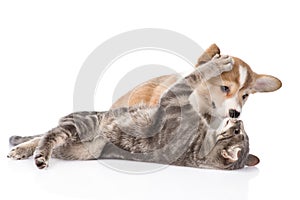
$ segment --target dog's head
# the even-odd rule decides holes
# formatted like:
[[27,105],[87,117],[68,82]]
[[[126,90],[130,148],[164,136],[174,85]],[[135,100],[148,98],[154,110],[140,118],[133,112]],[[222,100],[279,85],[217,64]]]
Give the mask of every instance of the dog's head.
[[[270,92],[278,90],[282,85],[281,81],[277,78],[270,75],[258,74],[252,71],[249,65],[240,59],[235,57],[233,57],[234,62],[232,71],[222,73],[220,77],[216,77],[211,79],[206,82],[205,91],[210,96],[206,100],[207,105],[210,105],[208,112],[215,117],[224,118],[228,117],[233,118],[239,118],[243,106],[247,100],[250,94],[258,92]],[[214,44],[210,46],[198,60],[196,67],[204,63],[213,58],[216,54],[220,54],[219,48]],[[198,89],[198,91],[203,94],[203,87]]]

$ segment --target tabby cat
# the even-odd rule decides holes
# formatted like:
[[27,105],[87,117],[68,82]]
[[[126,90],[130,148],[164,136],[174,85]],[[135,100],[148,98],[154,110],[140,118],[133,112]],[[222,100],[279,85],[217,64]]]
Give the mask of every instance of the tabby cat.
[[10,143],[16,145],[7,156],[13,159],[25,159],[33,155],[37,167],[41,169],[47,167],[51,156],[57,158],[69,160],[108,159],[122,159],[203,168],[228,169],[237,169],[242,168],[246,165],[252,166],[257,164],[259,160],[256,156],[249,154],[249,144],[248,137],[244,130],[242,121],[230,119],[224,120],[223,124],[219,130],[210,130],[205,118],[198,113],[189,102],[189,97],[198,84],[232,69],[232,59],[228,56],[221,56],[217,55],[210,61],[204,64],[189,75],[183,78],[173,85],[161,96],[159,106],[151,107],[143,105],[125,108],[112,109],[106,112],[76,112],[62,118],[58,126],[42,135],[25,137],[15,136],[10,137]]

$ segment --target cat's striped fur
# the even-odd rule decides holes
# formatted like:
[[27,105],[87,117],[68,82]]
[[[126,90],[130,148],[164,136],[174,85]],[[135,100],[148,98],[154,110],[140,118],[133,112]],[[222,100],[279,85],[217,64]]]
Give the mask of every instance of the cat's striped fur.
[[[44,134],[37,137],[25,137],[13,136],[10,140],[11,144],[18,145],[12,149],[8,156],[15,159],[23,159],[29,157],[34,153],[35,162],[38,168],[45,168],[51,156],[62,159],[78,159],[82,160],[106,158],[114,158],[179,165],[184,166],[229,169],[235,169],[243,167],[247,161],[249,149],[248,138],[244,131],[240,121],[235,121],[232,126],[216,135],[213,133],[208,133],[208,126],[205,119],[199,113],[195,111],[189,101],[189,97],[198,84],[202,83],[206,80],[219,75],[223,72],[232,69],[232,59],[228,56],[216,57],[186,77],[176,83],[161,96],[159,106],[155,107],[138,106],[126,108],[119,108],[103,112],[79,112],[73,113],[61,119],[58,126]],[[232,160],[236,156],[239,153],[238,159]],[[233,149],[238,147],[238,152]]]

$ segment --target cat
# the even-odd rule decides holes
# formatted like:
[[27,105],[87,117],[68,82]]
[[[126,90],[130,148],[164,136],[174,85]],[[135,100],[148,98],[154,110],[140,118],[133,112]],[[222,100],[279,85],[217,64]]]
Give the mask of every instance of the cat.
[[241,120],[233,119],[226,119],[219,130],[210,130],[205,118],[195,110],[189,101],[189,97],[200,83],[232,69],[232,57],[217,55],[210,61],[197,68],[194,72],[175,83],[161,96],[158,106],[151,107],[143,105],[113,109],[106,112],[76,112],[66,116],[61,119],[58,126],[42,135],[29,137],[11,136],[10,144],[16,145],[7,156],[13,159],[25,159],[33,155],[36,166],[40,169],[47,168],[50,157],[68,160],[111,159],[122,159],[201,168],[228,169],[240,169],[246,165],[251,166],[255,165],[260,161],[257,157],[249,153],[249,140]]

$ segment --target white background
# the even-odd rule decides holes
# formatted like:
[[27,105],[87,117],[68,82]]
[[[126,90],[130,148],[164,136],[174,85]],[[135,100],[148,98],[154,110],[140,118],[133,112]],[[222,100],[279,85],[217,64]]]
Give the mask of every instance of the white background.
[[[46,3],[39,1],[0,1],[0,87],[1,133],[0,156],[1,198],[18,199],[166,199],[272,199],[276,198],[287,199],[299,199],[299,171],[298,166],[300,134],[298,130],[299,96],[299,52],[300,38],[299,22],[300,16],[297,1],[184,1],[180,3],[173,1],[111,1],[104,3],[97,1],[53,1]],[[23,161],[12,161],[5,157],[9,150],[8,137],[13,134],[27,135],[41,133],[56,125],[58,118],[72,111],[74,86],[80,67],[90,53],[104,41],[120,33],[138,28],[160,28],[169,29],[183,34],[192,39],[205,48],[212,43],[217,43],[223,53],[240,57],[250,65],[255,72],[275,75],[283,81],[283,88],[275,93],[252,95],[244,108],[242,116],[250,139],[252,152],[260,157],[261,163],[256,167],[233,172],[184,168],[180,167],[170,167],[155,173],[140,175],[124,174],[107,168],[96,161],[72,162],[53,160],[49,169],[42,171],[35,167],[31,159]],[[104,99],[112,97],[103,94]]]

